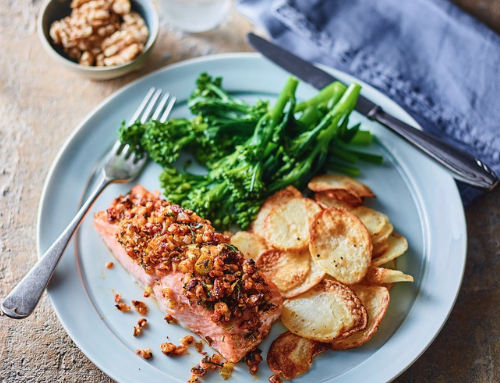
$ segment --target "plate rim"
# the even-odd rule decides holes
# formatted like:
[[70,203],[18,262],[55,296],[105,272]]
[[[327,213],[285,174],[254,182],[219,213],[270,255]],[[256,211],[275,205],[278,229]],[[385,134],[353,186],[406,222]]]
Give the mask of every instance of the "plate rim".
[[[60,148],[50,167],[45,180],[39,202],[37,217],[37,223],[36,240],[38,257],[40,258],[42,254],[41,243],[41,236],[44,201],[46,200],[48,190],[56,174],[55,172],[58,165],[67,148],[80,133],[87,123],[97,112],[103,108],[115,98],[137,84],[146,80],[158,74],[158,73],[187,65],[216,60],[220,60],[240,58],[259,59],[266,60],[261,54],[252,52],[240,52],[236,53],[223,53],[188,59],[158,69],[145,76],[141,77],[118,89],[96,105],[79,123],[71,132]],[[467,251],[467,232],[464,208],[460,198],[456,184],[454,184],[455,198],[458,196],[460,211],[457,218],[460,219],[459,225],[461,226],[461,241],[460,246],[463,250],[463,264],[460,278],[457,281],[458,285],[444,319],[435,333],[423,348],[412,358],[411,362],[402,368],[398,368],[399,372],[394,375],[391,380],[395,379],[414,363],[427,349],[431,345],[446,323],[456,303],[464,275]],[[93,357],[86,352],[85,347],[81,346],[74,333],[61,318],[61,314],[51,296],[50,292],[48,292],[49,299],[56,315],[65,330],[72,340],[83,353],[104,373],[113,379],[114,374],[110,374],[106,368]],[[421,129],[417,122],[400,106],[391,100],[405,116],[409,120],[417,127]],[[361,81],[356,79],[361,85],[373,89],[380,94],[390,100],[389,96],[385,95],[377,89]],[[319,66],[331,72],[344,72],[322,65]],[[416,299],[422,293],[419,289]],[[446,174],[449,180],[453,180],[451,176]],[[413,306],[407,314],[408,316],[414,308]],[[351,77],[355,76],[347,75]]]

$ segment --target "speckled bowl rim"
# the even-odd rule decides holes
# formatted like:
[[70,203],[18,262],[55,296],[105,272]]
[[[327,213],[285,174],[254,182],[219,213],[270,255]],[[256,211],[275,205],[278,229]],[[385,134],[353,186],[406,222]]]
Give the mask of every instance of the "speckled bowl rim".
[[159,15],[155,5],[151,0],[130,0],[133,2],[142,2],[147,3],[150,8],[155,11],[152,14],[154,21],[152,26],[148,24],[149,34],[148,40],[141,54],[131,61],[124,64],[106,67],[86,66],[81,65],[65,57],[56,51],[48,40],[44,32],[43,18],[50,3],[56,0],[46,0],[41,7],[37,20],[37,29],[38,35],[46,52],[52,57],[75,70],[86,71],[90,73],[104,73],[126,68],[133,65],[146,54],[153,46],[159,34]]

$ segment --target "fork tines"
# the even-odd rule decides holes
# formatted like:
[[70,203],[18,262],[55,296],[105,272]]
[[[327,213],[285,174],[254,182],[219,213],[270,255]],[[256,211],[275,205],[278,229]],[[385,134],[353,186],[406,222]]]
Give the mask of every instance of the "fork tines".
[[[166,93],[161,97],[163,92],[162,89],[158,89],[152,86],[148,92],[133,116],[129,121],[129,125],[131,125],[137,121],[144,123],[151,119],[160,121],[161,122],[165,122],[173,108],[176,101],[176,97],[171,96],[170,93]],[[121,154],[122,152],[128,159],[130,156],[130,146],[117,141],[112,148],[111,153]]]
[[169,94],[171,93],[166,93],[161,97],[163,90],[152,87],[148,92],[134,115],[129,122],[130,125],[137,121],[144,123],[150,119],[157,120],[164,123],[167,119],[177,99]]

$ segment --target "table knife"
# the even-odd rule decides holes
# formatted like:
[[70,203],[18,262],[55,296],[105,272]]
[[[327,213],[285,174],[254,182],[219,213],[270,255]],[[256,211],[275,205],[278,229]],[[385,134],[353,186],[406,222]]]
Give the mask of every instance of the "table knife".
[[[370,119],[380,123],[399,135],[450,171],[455,178],[483,190],[490,191],[498,184],[498,179],[495,173],[479,159],[445,142],[430,134],[415,128],[384,111],[379,105],[360,95],[357,103],[356,110]],[[252,33],[248,33],[248,40],[255,49],[276,64],[305,82],[310,84],[319,90],[333,82],[339,80],[319,68],[284,49]]]

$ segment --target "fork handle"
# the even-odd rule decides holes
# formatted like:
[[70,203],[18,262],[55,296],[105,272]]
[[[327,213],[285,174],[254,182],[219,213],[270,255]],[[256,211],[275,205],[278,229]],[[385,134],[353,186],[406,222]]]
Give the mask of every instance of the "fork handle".
[[89,197],[66,228],[52,245],[26,275],[3,301],[1,305],[1,309],[5,315],[15,319],[23,319],[29,316],[33,312],[49,282],[70,240],[95,200],[100,194],[112,181],[103,176],[98,186],[94,189]]

